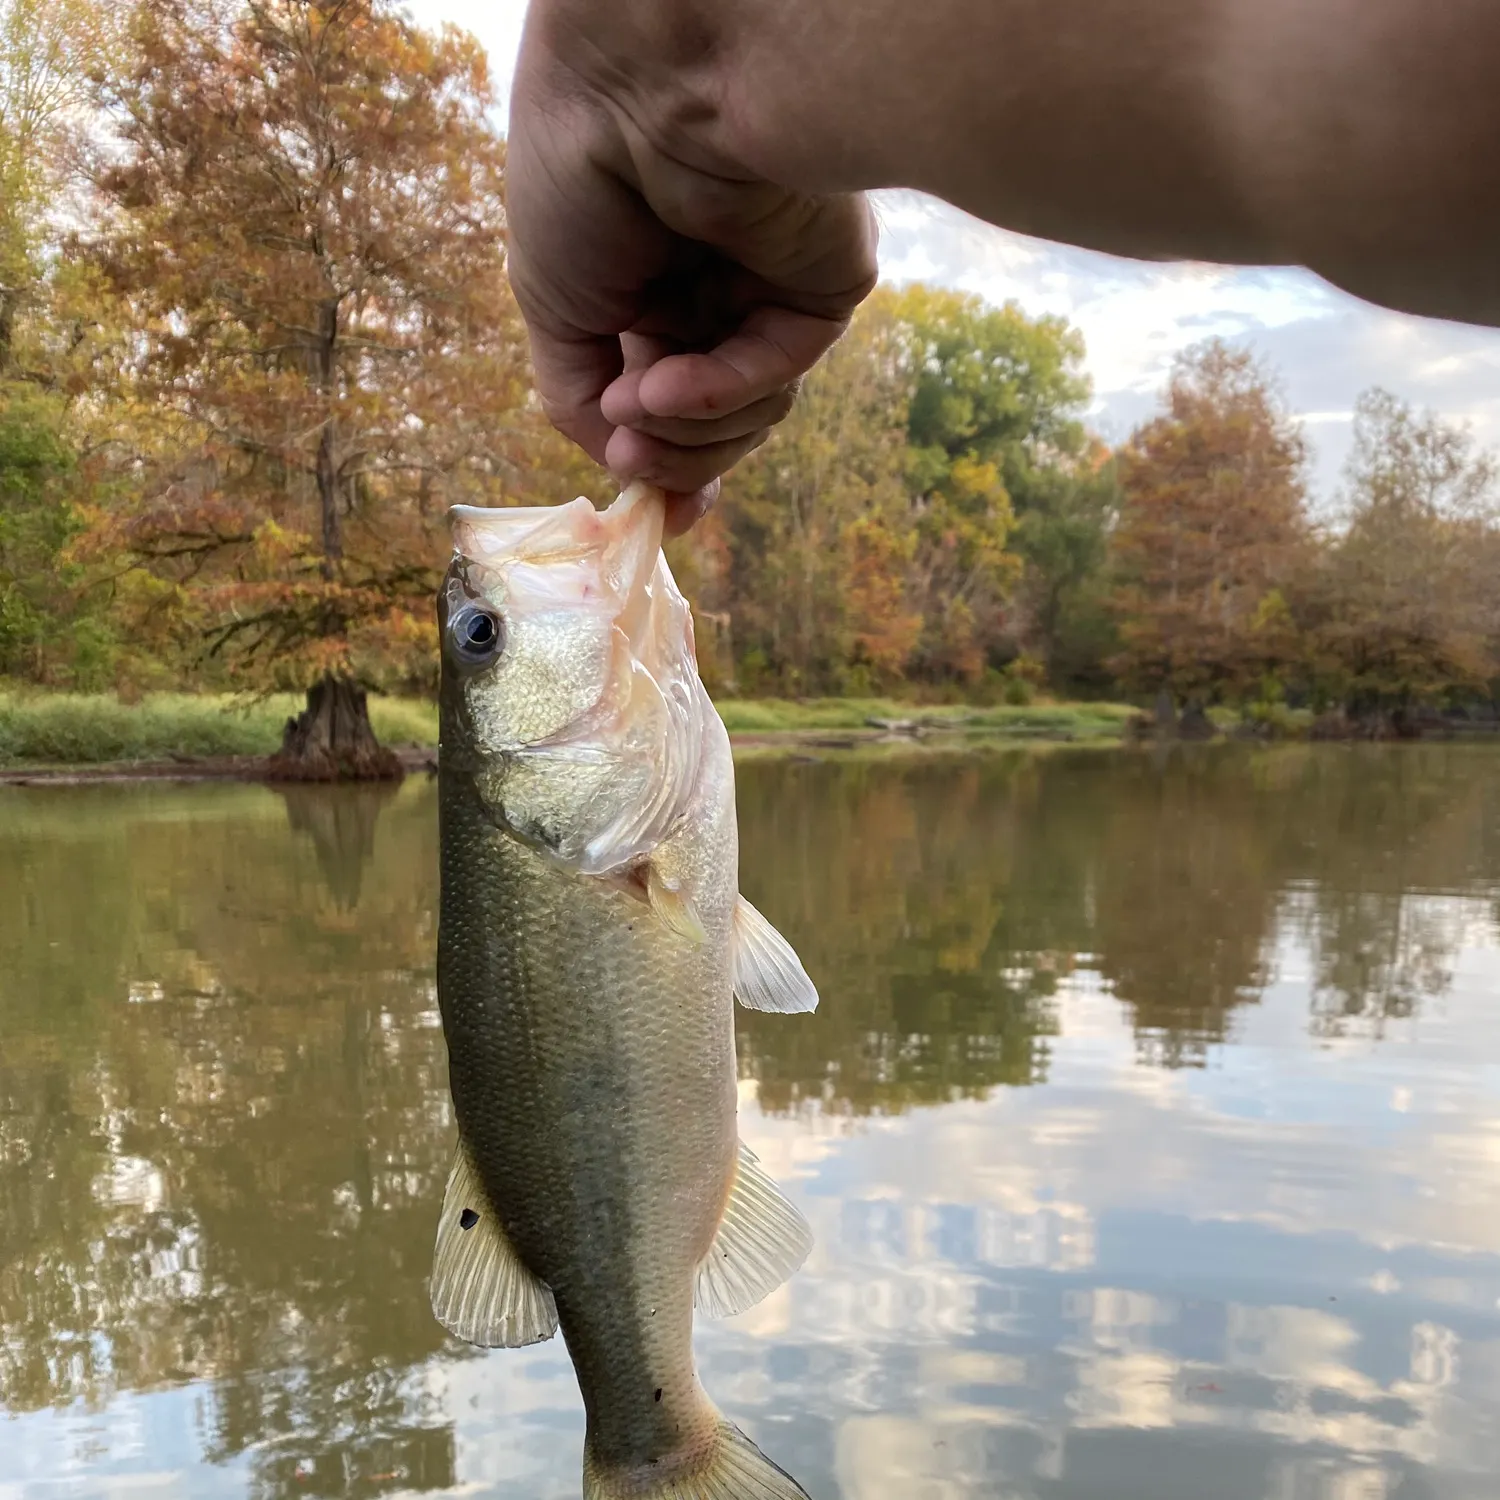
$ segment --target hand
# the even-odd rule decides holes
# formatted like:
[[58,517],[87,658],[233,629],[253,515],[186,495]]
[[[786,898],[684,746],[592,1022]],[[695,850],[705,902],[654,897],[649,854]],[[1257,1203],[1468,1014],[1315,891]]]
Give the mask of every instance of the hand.
[[673,493],[669,531],[682,532],[713,502],[721,474],[761,443],[792,408],[801,378],[839,337],[877,276],[874,219],[862,195],[815,195],[781,189],[736,162],[715,106],[692,96],[694,69],[640,17],[651,6],[623,3],[608,10],[575,0],[535,0],[528,21],[515,86],[507,172],[511,279],[530,332],[537,385],[549,419],[621,480],[645,479]]

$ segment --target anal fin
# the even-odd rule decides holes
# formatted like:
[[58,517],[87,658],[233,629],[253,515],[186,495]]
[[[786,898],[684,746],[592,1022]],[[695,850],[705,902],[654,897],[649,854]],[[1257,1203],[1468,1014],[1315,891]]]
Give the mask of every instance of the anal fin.
[[806,1013],[815,1011],[819,1002],[817,990],[787,939],[750,903],[741,895],[736,902],[732,935],[732,980],[734,992],[741,1005],[750,1010],[784,1013]]
[[551,1291],[522,1264],[494,1213],[478,1173],[464,1144],[460,1142],[446,1188],[437,1236],[430,1290],[433,1312],[438,1321],[457,1337],[480,1347],[520,1347],[549,1339],[557,1329],[558,1317]]
[[759,1303],[800,1268],[812,1248],[813,1238],[808,1223],[763,1170],[752,1152],[741,1142],[736,1174],[714,1244],[697,1268],[694,1291],[695,1307],[708,1317],[733,1317]]

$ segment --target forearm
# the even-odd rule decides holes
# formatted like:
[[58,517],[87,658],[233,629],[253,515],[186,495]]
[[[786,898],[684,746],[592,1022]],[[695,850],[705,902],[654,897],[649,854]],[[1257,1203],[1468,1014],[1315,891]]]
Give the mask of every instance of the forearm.
[[[1005,228],[1131,256],[1306,264],[1356,293],[1421,313],[1500,323],[1500,5],[1488,0],[857,0],[617,0],[607,19],[576,22],[588,68],[613,74],[609,86],[631,128],[695,168],[756,176],[810,192],[905,186],[926,190]],[[537,0],[563,18],[596,11],[582,0]]]

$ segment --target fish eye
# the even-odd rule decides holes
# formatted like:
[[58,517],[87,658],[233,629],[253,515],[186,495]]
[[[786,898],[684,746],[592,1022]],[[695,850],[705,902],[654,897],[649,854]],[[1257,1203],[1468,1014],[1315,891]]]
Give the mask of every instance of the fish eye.
[[499,653],[504,638],[500,620],[493,612],[478,605],[467,604],[457,612],[450,623],[450,637],[459,656],[466,662],[473,665],[483,665],[494,659]]

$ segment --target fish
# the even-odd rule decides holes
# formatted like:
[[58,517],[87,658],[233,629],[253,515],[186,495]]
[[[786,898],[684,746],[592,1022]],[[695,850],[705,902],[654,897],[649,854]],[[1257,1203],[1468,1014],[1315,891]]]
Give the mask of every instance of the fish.
[[525,1347],[561,1331],[577,1375],[585,1413],[584,1500],[806,1500],[806,1491],[721,1414],[700,1385],[692,1352],[694,1316],[731,1317],[755,1305],[801,1268],[813,1244],[809,1225],[738,1137],[734,1005],[798,1015],[817,1007],[817,990],[791,945],[739,892],[738,831],[730,739],[697,671],[691,612],[661,551],[666,496],[635,484],[603,511],[586,499],[542,508],[452,508],[454,555],[437,598],[441,654],[439,781],[441,878],[437,984],[459,1140],[440,1213],[430,1288],[435,1318],[456,1337],[482,1347]]

